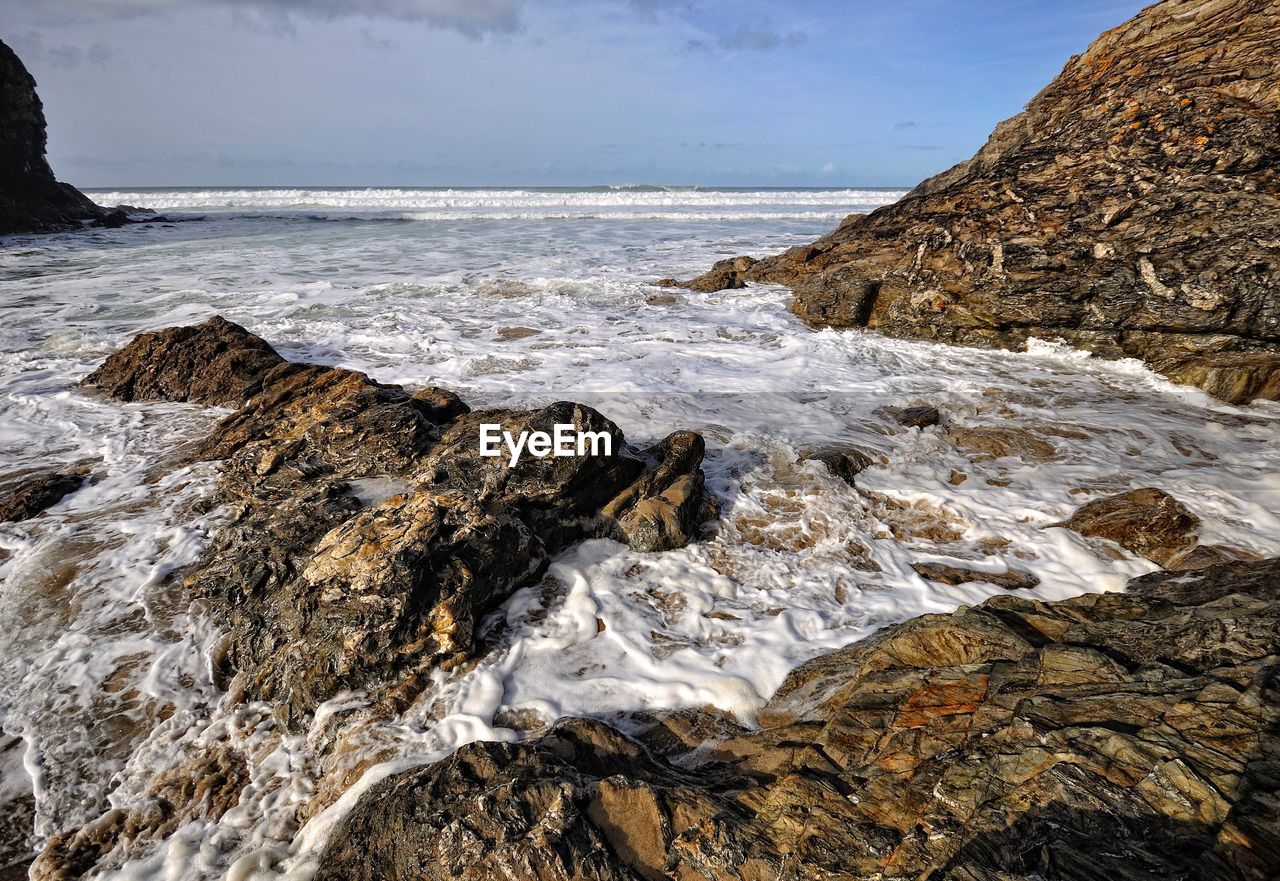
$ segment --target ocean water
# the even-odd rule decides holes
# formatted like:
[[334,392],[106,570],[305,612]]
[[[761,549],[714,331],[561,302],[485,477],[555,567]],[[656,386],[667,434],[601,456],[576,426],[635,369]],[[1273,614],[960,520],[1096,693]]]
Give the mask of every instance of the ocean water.
[[[156,208],[179,223],[0,241],[0,480],[54,465],[87,465],[93,480],[38,519],[0,526],[0,728],[1,799],[26,792],[37,799],[36,845],[112,809],[142,806],[158,780],[187,778],[213,750],[243,765],[249,784],[221,817],[186,816],[175,830],[105,860],[95,876],[140,879],[306,879],[331,827],[369,785],[393,770],[436,759],[474,739],[518,739],[528,727],[565,715],[592,714],[626,726],[634,712],[714,705],[747,723],[795,664],[917,614],[948,611],[1002,592],[985,582],[950,587],[919,579],[910,564],[941,561],[996,572],[1017,567],[1041,579],[1032,595],[1052,599],[1115,588],[1154,565],[1055,526],[1084,501],[1134,486],[1171,491],[1202,517],[1201,540],[1259,556],[1280,554],[1280,406],[1231,407],[1161,379],[1134,362],[1104,362],[1045,340],[1024,353],[967,350],[805,327],[787,311],[788,292],[768,285],[707,295],[654,287],[659,276],[690,277],[726,255],[772,253],[823,234],[845,216],[894,201],[902,191],[602,187],[578,189],[172,189],[91,193],[98,202]],[[225,704],[209,671],[218,631],[167,576],[196,559],[222,514],[201,504],[217,478],[214,466],[174,468],[173,458],[222,413],[184,405],[120,404],[78,392],[76,381],[137,332],[201,320],[217,312],[265,337],[287,357],[362,369],[381,381],[451,387],[473,405],[533,406],[567,398],[594,405],[639,443],[683,427],[708,438],[707,475],[724,515],[706,541],[672,553],[642,555],[610,541],[590,541],[559,556],[542,583],[515,594],[489,621],[508,624],[491,654],[436,681],[404,714],[380,718],[354,694],[324,707],[309,733],[283,737],[264,707]],[[852,489],[798,454],[824,444],[853,444],[880,457]],[[886,407],[931,403],[946,414],[943,428],[902,430],[886,417]]]

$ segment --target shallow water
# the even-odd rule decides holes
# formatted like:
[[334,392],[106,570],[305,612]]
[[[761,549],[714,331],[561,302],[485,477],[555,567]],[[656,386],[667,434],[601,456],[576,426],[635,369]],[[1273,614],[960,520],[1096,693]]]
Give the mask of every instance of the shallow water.
[[[658,276],[690,276],[725,255],[772,252],[814,239],[843,217],[899,197],[892,191],[725,191],[594,188],[590,190],[156,191],[93,194],[99,201],[155,207],[197,221],[0,243],[0,477],[55,464],[90,464],[95,481],[32,522],[0,525],[0,605],[10,632],[0,655],[0,721],[26,742],[23,766],[37,795],[39,836],[80,825],[109,805],[134,806],[160,777],[182,774],[194,758],[225,747],[246,765],[251,782],[237,804],[215,823],[196,818],[114,873],[127,878],[305,877],[330,825],[371,781],[399,766],[434,759],[475,738],[517,738],[525,728],[571,713],[603,716],[626,726],[628,712],[713,705],[748,722],[794,664],[916,614],[949,610],[1002,591],[986,583],[948,587],[918,579],[909,564],[930,561],[1034,572],[1045,599],[1114,588],[1155,566],[1052,526],[1085,500],[1132,486],[1159,486],[1185,501],[1203,518],[1202,540],[1260,555],[1280,555],[1280,407],[1229,407],[1160,379],[1133,362],[1102,362],[1047,342],[1020,354],[956,349],[803,327],[786,309],[788,293],[768,286],[707,295],[651,286]],[[724,514],[708,541],[673,553],[640,555],[609,541],[591,541],[560,556],[542,583],[518,593],[488,621],[495,649],[473,666],[445,675],[397,718],[377,718],[354,697],[327,705],[308,736],[281,738],[261,707],[223,707],[209,670],[217,635],[167,574],[196,558],[220,514],[199,509],[216,473],[208,466],[176,470],[164,464],[219,414],[181,405],[121,405],[77,392],[74,382],[137,331],[201,320],[216,312],[250,327],[290,357],[358,368],[382,381],[451,387],[473,405],[536,405],[567,397],[594,405],[639,443],[688,427],[708,438],[707,476]],[[852,444],[882,457],[851,489],[797,453],[824,443]],[[943,429],[903,430],[886,418],[885,407],[932,403],[947,414]]]

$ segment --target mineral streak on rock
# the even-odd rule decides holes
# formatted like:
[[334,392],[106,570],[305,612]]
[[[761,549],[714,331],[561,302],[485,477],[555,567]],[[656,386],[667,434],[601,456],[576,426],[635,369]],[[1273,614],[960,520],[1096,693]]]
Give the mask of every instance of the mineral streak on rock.
[[[566,720],[523,744],[473,743],[442,762],[393,775],[372,788],[340,825],[321,858],[317,881],[414,878],[456,881],[581,881],[840,879],[949,879],[969,881],[1140,879],[1265,880],[1280,866],[1280,690],[1280,560],[1222,565],[1191,574],[1161,573],[1136,579],[1125,594],[1091,594],[1056,603],[1002,596],[952,614],[923,616],[804,665],[792,673],[759,717],[764,730],[736,733],[717,718],[678,713],[644,740],[681,751],[679,758],[643,748],[598,721]],[[720,740],[687,742],[696,731],[722,732]]]
[[[218,501],[229,504],[232,519],[214,536],[205,555],[184,574],[192,595],[207,599],[228,630],[227,673],[234,696],[273,702],[284,721],[300,722],[322,701],[355,688],[392,703],[413,697],[420,673],[466,659],[481,616],[542,574],[554,553],[588,537],[613,537],[641,550],[666,550],[688,544],[715,510],[704,488],[702,437],[679,431],[647,450],[629,446],[618,427],[590,407],[563,401],[532,411],[494,410],[472,412],[454,393],[432,387],[413,394],[351,370],[288,362],[259,337],[217,316],[200,325],[142,334],[110,358],[82,383],[126,400],[166,400],[237,406],[194,451],[197,458],[224,462]],[[612,436],[612,455],[525,457],[516,465],[480,455],[479,427],[492,422],[515,434],[567,425]]]
[[1020,347],[1028,338],[1063,339],[1106,358],[1135,357],[1176,382],[1192,384],[1230,402],[1280,398],[1280,53],[1275,50],[1280,8],[1273,0],[1164,0],[1099,38],[1015,117],[1000,124],[975,157],[923,183],[896,204],[847,219],[823,239],[760,261],[723,261],[687,286],[699,291],[738,287],[751,280],[792,286],[795,313],[816,326],[864,327],[897,336],[984,347]]

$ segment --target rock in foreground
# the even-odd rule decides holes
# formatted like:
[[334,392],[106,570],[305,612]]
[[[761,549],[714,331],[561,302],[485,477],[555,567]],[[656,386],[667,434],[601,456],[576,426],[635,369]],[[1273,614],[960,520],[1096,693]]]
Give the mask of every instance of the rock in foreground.
[[[765,729],[710,743],[674,763],[594,721],[564,720],[539,738],[519,744],[473,743],[443,762],[394,775],[372,788],[341,824],[322,857],[317,881],[381,879],[593,881],[929,878],[967,881],[1140,879],[1271,880],[1280,859],[1280,560],[1222,565],[1193,574],[1144,576],[1121,594],[1092,594],[1053,604],[1003,596],[953,614],[920,617],[796,669],[760,716]],[[653,742],[676,742],[693,727],[684,722]]]
[[976,156],[919,186],[896,204],[846,219],[839,228],[816,242],[761,261],[724,261],[688,286],[698,290],[740,286],[747,280],[792,286],[795,312],[815,326],[871,328],[891,335],[986,347],[1019,347],[1030,337],[1065,340],[1104,357],[1137,357],[1176,382],[1196,385],[1232,403],[1280,396],[1280,73],[1275,37],[1280,30],[1280,7],[1269,0],[1164,0],[1098,39],[1015,117],[1000,124]]
[[[191,594],[207,599],[228,630],[227,671],[237,697],[274,702],[283,720],[300,722],[320,703],[344,691],[363,689],[374,699],[403,700],[416,693],[420,676],[435,666],[459,663],[470,652],[480,617],[543,573],[554,554],[586,538],[610,536],[646,552],[676,548],[694,539],[715,508],[704,490],[702,437],[679,431],[647,450],[629,445],[616,425],[589,407],[563,401],[532,411],[496,410],[472,412],[456,395],[435,387],[414,394],[352,370],[286,361],[258,336],[217,316],[200,325],[138,335],[83,382],[124,400],[161,400],[238,405],[197,448],[196,457],[225,463],[219,498],[232,509],[231,521],[215,535],[206,554],[185,573]],[[514,435],[566,426],[608,437],[612,448],[580,456],[525,456],[513,467],[506,458],[480,455],[480,425],[497,424]]]

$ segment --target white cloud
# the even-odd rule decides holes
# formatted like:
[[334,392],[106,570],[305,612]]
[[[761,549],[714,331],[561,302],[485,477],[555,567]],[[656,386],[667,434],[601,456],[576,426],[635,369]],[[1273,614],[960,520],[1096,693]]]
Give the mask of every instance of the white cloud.
[[[522,0],[42,0],[36,16],[52,23],[63,23],[137,17],[151,14],[172,12],[197,6],[222,7],[279,18],[302,17],[316,19],[356,18],[380,18],[422,23],[453,30],[472,36],[488,33],[509,33],[519,29]],[[0,8],[16,6],[29,15],[35,11],[23,0],[0,0]]]
[[819,170],[819,174],[825,176],[837,175],[840,171],[839,167],[833,162],[828,162]]

